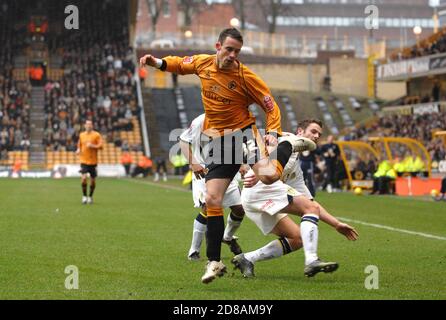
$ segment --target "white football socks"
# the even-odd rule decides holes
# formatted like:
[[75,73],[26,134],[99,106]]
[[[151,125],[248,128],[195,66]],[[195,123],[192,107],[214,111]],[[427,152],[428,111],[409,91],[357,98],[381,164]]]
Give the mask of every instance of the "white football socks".
[[231,218],[231,214],[230,214],[227,219],[226,227],[224,233],[223,240],[228,241],[232,240],[233,237],[236,232],[239,228],[241,224],[241,221],[239,220],[234,220]]
[[244,253],[244,257],[250,261],[250,262],[255,263],[258,261],[261,261],[276,258],[281,256],[284,254],[282,245],[279,240],[274,240],[269,243],[263,247],[254,251],[246,253]]
[[302,217],[301,225],[300,223],[302,241],[305,254],[305,266],[313,262],[318,259],[317,251],[318,241],[318,223],[319,219],[317,215],[311,214],[307,214]]
[[195,219],[194,222],[193,233],[191,247],[189,251],[189,255],[196,251],[196,252],[200,252],[201,244],[207,229],[207,225],[201,223]]

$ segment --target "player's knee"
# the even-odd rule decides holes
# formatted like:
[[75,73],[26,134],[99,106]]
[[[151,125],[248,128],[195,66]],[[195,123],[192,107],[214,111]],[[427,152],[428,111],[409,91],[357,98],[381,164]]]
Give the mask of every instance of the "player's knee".
[[205,200],[207,207],[221,207],[223,198],[220,196],[207,193]]
[[319,216],[320,214],[320,209],[318,205],[311,201],[312,202],[308,202],[308,203],[305,207],[303,214],[313,214]]
[[299,234],[296,234],[289,238],[287,238],[289,243],[292,250],[293,251],[295,251],[301,248],[302,248],[303,245],[301,237]]
[[280,179],[280,176],[276,173],[275,173],[271,175],[259,175],[259,177],[260,181],[266,185],[270,185],[274,183]]

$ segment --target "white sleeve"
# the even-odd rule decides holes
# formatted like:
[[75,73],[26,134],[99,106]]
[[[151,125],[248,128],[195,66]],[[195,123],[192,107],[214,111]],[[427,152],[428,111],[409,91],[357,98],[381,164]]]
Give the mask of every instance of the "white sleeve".
[[200,144],[201,136],[202,129],[204,121],[204,113],[193,120],[191,124],[188,129],[185,130],[180,136],[180,140],[181,140],[190,144],[194,145],[198,145]]

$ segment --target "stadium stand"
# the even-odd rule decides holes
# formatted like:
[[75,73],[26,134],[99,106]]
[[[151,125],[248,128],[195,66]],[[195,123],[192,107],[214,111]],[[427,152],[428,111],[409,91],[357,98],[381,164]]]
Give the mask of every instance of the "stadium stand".
[[[139,121],[140,109],[137,102],[134,74],[135,70],[133,49],[129,45],[127,5],[126,1],[92,1],[78,0],[73,3],[66,1],[50,1],[48,8],[48,14],[51,31],[48,35],[46,43],[51,57],[51,65],[54,69],[48,75],[48,79],[44,87],[44,106],[45,116],[42,142],[47,153],[46,164],[47,169],[58,163],[73,164],[78,162],[75,152],[79,135],[82,129],[81,125],[88,117],[93,120],[95,129],[101,133],[105,141],[104,149],[99,153],[99,163],[116,164],[120,162],[121,150],[130,150],[135,160],[142,154],[141,134]],[[82,27],[78,30],[61,29],[64,19],[64,7],[70,3],[78,6]]]
[[340,114],[343,124],[346,127],[352,127],[354,123],[349,114],[346,110],[343,102],[337,98],[333,96],[332,101],[332,102],[336,108],[338,113]]
[[185,129],[189,127],[189,122],[187,114],[185,110],[185,105],[182,91],[179,87],[175,87],[174,91],[176,99],[176,103],[178,115],[181,126],[181,128]]
[[287,96],[281,95],[283,96],[279,96],[279,100],[281,103],[285,108],[286,113],[291,130],[291,132],[296,132],[298,127],[298,123],[297,119],[296,114],[292,105],[289,97]]
[[380,111],[380,107],[379,106],[376,102],[377,101],[371,100],[373,99],[368,99],[367,102],[369,109],[375,114]]
[[181,88],[183,95],[184,100],[186,107],[186,111],[187,115],[190,120],[194,119],[198,116],[204,112],[203,105],[201,99],[201,92],[199,87],[195,86],[190,86],[192,87],[183,87]]
[[440,130],[446,127],[446,112],[418,115],[389,115],[380,117],[368,125],[362,125],[351,130],[345,137],[346,140],[366,140],[372,136],[399,137],[409,137],[420,141],[427,149],[431,157],[432,161],[440,161],[445,159],[446,151],[443,141],[439,138],[435,139],[433,134],[436,130]]
[[409,47],[405,48],[402,50],[398,50],[390,54],[390,60],[395,61],[414,58],[446,52],[446,28],[443,28],[436,33],[420,41],[416,45]]
[[339,134],[339,130],[335,123],[326,103],[323,99],[322,97],[318,97],[317,99],[316,97],[316,103],[318,107],[321,111],[323,115],[323,119],[326,125],[333,134],[337,135]]
[[151,89],[151,103],[153,107],[152,110],[156,119],[157,127],[157,132],[154,133],[159,137],[157,139],[160,145],[160,150],[159,152],[162,157],[167,158],[169,150],[172,145],[176,141],[169,141],[169,135],[172,130],[182,127],[178,117],[178,114],[175,95],[173,89]]
[[20,53],[25,47],[25,37],[26,27],[23,23],[17,22],[16,18],[24,14],[24,9],[20,2],[6,1],[0,11],[0,122],[0,165],[11,166],[20,159],[23,170],[28,168],[28,157],[30,129],[30,107],[31,87],[27,79],[23,74],[19,77],[14,71],[14,57]]

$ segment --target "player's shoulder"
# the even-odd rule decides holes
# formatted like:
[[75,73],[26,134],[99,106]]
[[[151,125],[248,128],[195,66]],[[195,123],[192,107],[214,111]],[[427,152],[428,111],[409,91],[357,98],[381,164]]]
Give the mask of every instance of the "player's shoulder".
[[249,67],[239,61],[240,67],[240,68],[245,75],[247,76],[258,77],[256,73],[252,71]]
[[214,63],[215,59],[215,55],[203,54],[198,54],[190,57],[188,57],[185,59],[189,58],[190,63],[195,63],[196,67],[201,66],[205,67],[210,65]]
[[215,54],[212,55],[208,54],[198,54],[193,56],[194,58],[195,59],[200,62],[211,61],[213,61],[215,58]]
[[247,80],[249,82],[260,83],[264,83],[263,79],[248,67],[244,64],[239,62],[240,64],[240,69],[242,70],[242,74],[246,81]]

